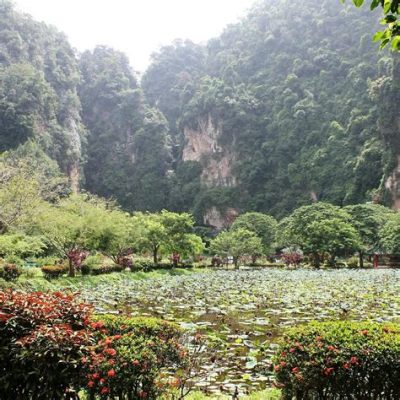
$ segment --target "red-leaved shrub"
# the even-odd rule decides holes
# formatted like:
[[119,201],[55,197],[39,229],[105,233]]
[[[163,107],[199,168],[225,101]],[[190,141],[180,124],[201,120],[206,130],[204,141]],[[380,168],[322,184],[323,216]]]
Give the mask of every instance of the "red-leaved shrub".
[[27,294],[10,290],[0,292],[0,399],[39,399],[48,400],[64,398],[66,392],[77,391],[83,384],[83,366],[80,360],[89,353],[89,348],[95,343],[92,332],[87,329],[91,307],[81,303],[72,295],[64,294],[60,292],[52,293],[46,293],[36,292]]

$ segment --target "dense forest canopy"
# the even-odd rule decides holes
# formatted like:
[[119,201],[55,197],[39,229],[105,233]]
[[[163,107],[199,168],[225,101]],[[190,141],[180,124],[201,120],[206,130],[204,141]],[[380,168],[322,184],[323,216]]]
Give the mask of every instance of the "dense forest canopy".
[[123,53],[104,46],[79,54],[74,53],[65,36],[55,29],[16,12],[8,1],[0,0],[0,150],[13,159],[19,154],[23,159],[48,157],[57,163],[60,172],[51,172],[54,178],[61,172],[68,176],[72,190],[84,189],[108,198],[114,198],[127,210],[157,211],[166,208],[175,211],[191,211],[198,221],[220,226],[240,212],[255,211],[267,212],[277,217],[288,215],[293,209],[316,200],[345,205],[374,200],[389,204],[398,202],[396,165],[400,149],[399,137],[400,117],[394,104],[399,102],[400,63],[387,51],[378,52],[372,37],[379,28],[380,12],[330,0],[258,1],[239,23],[228,26],[220,36],[203,45],[181,40],[155,51],[150,65],[141,79],[136,76]]

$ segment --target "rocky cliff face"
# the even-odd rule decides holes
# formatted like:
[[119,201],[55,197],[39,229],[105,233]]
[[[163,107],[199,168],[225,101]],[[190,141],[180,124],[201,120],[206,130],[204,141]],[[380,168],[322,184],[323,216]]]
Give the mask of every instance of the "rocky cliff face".
[[218,230],[229,228],[233,223],[239,214],[238,210],[234,208],[230,207],[223,211],[219,210],[215,207],[210,207],[205,213],[203,218],[203,222],[207,225],[214,227]]
[[[212,187],[234,187],[237,182],[232,170],[235,159],[235,155],[230,146],[226,146],[222,147],[219,143],[220,136],[222,133],[222,127],[213,121],[211,115],[198,121],[198,129],[189,128],[189,127],[184,128],[185,145],[183,150],[182,161],[196,161],[200,163],[202,167],[201,181],[205,186]],[[211,207],[204,212],[203,221],[206,225],[212,226],[219,230],[229,227],[233,222],[239,213],[235,208],[229,207],[223,210],[216,207]]]
[[211,115],[204,119],[199,119],[198,124],[199,128],[196,130],[188,127],[184,128],[185,145],[183,151],[182,157],[183,161],[197,161],[203,166],[202,181],[205,185],[212,186],[235,186],[236,180],[232,173],[232,167],[234,160],[234,154],[230,149],[221,147],[218,143],[218,139],[221,134],[221,127],[212,121]]

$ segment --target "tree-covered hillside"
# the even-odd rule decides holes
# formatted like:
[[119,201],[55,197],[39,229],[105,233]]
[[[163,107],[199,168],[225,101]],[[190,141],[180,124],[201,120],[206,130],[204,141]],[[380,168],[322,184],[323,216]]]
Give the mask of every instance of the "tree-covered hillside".
[[80,165],[82,158],[82,150],[85,140],[85,131],[81,123],[79,99],[77,95],[77,86],[80,76],[75,55],[65,36],[53,28],[32,20],[29,16],[18,14],[8,1],[0,1],[0,152],[12,149],[31,140],[37,142],[44,151],[58,163],[63,172],[69,175],[72,186],[76,189],[78,185]]
[[239,23],[228,26],[222,35],[202,45],[186,41],[177,41],[155,53],[151,64],[140,81],[133,72],[126,56],[103,45],[79,55],[74,53],[63,33],[16,12],[7,0],[0,0],[0,151],[15,152],[28,158],[43,152],[58,163],[60,170],[69,176],[73,189],[78,187],[106,197],[114,198],[129,210],[156,210],[191,211],[199,221],[221,226],[241,211],[262,211],[281,217],[299,206],[318,200],[344,205],[379,199],[385,203],[398,202],[396,159],[400,152],[399,138],[400,119],[396,104],[399,96],[400,68],[387,50],[379,52],[371,37],[379,27],[379,11],[372,12],[333,0],[259,0]]
[[[237,24],[228,27],[220,37],[210,40],[206,47],[206,61],[199,57],[197,65],[192,61],[194,46],[188,43],[162,49],[155,57],[143,80],[143,86],[150,102],[158,105],[174,127],[176,110],[180,110],[178,135],[186,139],[180,151],[185,160],[185,144],[200,152],[197,156],[189,155],[190,169],[195,158],[203,168],[203,176],[208,179],[204,169],[214,168],[225,178],[224,174],[232,175],[234,179],[207,180],[212,189],[202,190],[196,200],[203,202],[203,209],[213,205],[237,207],[248,210],[269,211],[276,215],[283,215],[297,206],[315,199],[341,204],[357,203],[369,200],[379,192],[391,154],[383,145],[377,122],[380,99],[380,82],[391,75],[392,62],[389,52],[377,52],[377,46],[371,42],[380,15],[367,10],[357,10],[352,5],[344,6],[337,1],[306,0],[272,2],[264,0],[255,5],[247,17]],[[203,136],[204,146],[195,146]],[[215,148],[211,149],[204,144],[211,142]],[[225,171],[223,163],[227,158],[229,162]]]
[[160,111],[146,105],[137,81],[124,54],[106,47],[98,47],[92,52],[87,51],[81,55],[79,62],[82,80],[78,90],[82,104],[82,117],[88,132],[87,161],[84,167],[86,182],[85,187],[92,192],[107,197],[115,197],[123,207],[132,210],[146,210],[153,211],[160,210],[166,204],[168,193],[168,185],[167,174],[171,160],[167,121]]

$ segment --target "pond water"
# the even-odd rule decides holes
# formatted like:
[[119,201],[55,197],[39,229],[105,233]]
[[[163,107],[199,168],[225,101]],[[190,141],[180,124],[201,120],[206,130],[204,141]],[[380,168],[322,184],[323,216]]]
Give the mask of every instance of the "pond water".
[[192,332],[199,331],[209,336],[212,356],[202,366],[208,377],[196,383],[208,392],[231,391],[236,386],[242,391],[258,390],[271,385],[270,359],[285,328],[312,320],[344,319],[400,322],[400,270],[305,270],[247,269],[235,271],[219,270],[208,272],[158,278],[137,281],[127,280],[122,285],[102,284],[94,288],[81,290],[81,297],[94,304],[99,312],[127,312],[133,315],[151,315],[180,323],[185,328]]

